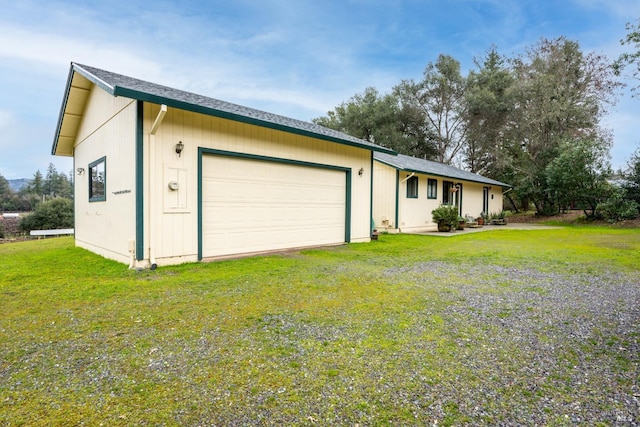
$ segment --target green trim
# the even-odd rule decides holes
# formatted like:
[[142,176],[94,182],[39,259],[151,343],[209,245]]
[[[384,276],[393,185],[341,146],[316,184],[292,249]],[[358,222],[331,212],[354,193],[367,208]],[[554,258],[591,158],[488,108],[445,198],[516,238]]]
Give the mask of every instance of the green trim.
[[472,179],[455,177],[451,175],[440,174],[422,170],[408,168],[404,168],[392,163],[379,159],[374,159],[376,161],[401,171],[429,176],[434,176],[444,178],[453,179],[458,181],[462,181],[494,186],[493,185],[504,187],[512,188],[512,186],[505,183],[501,183],[497,181],[485,180],[474,180]]
[[197,168],[197,189],[198,209],[197,216],[198,256],[198,260],[203,260],[203,238],[202,240],[203,233],[202,216],[202,207],[203,203],[202,196],[202,160],[204,152],[202,147],[198,147]]
[[[433,178],[427,178],[427,198],[437,200],[437,194],[438,180]],[[432,182],[433,183],[435,183],[435,191],[433,195],[433,197],[430,192]]]
[[135,149],[136,187],[136,259],[139,261],[144,259],[144,153],[144,104],[141,100],[137,102],[136,123]]
[[352,172],[351,167],[345,171],[346,178],[345,187],[345,232],[344,241],[349,244],[351,240],[351,194]]
[[351,171],[351,168],[325,164],[295,160],[283,158],[258,155],[236,152],[199,147],[199,154],[207,154],[231,157],[263,161],[268,161],[299,166],[306,166],[324,169],[327,169],[343,171]]
[[373,176],[374,171],[373,167],[374,163],[373,164],[374,159],[373,152],[371,152],[371,157],[370,168],[371,172],[370,181],[370,213],[371,223],[370,227],[372,232],[374,228],[375,230],[375,221],[373,215],[373,199],[374,195],[373,190],[373,181],[374,183]]
[[396,229],[399,229],[399,223],[398,225],[399,217],[399,197],[400,181],[399,176],[400,172],[397,168],[396,171],[396,187],[395,208],[395,220],[394,224]]
[[488,209],[489,211],[489,203],[490,187],[484,185],[483,190],[483,203],[482,212],[483,212],[487,215],[489,214]]
[[364,144],[303,129],[289,126],[226,111],[219,110],[214,108],[147,93],[142,91],[116,86],[113,91],[113,96],[121,96],[158,104],[164,104],[171,107],[193,112],[226,119],[239,122],[299,135],[359,148],[391,154],[395,154],[395,151],[380,146]]
[[444,204],[452,205],[453,204],[453,200],[451,196],[451,192],[450,189],[455,186],[454,182],[446,180],[443,180],[443,194],[441,203]]
[[[106,156],[103,156],[88,165],[87,175],[88,175],[89,194],[89,198],[88,200],[90,203],[95,202],[101,202],[106,201],[107,187],[107,173]],[[94,196],[92,191],[93,187],[92,174],[91,169],[102,163],[104,164],[104,183],[103,194],[98,196]]]
[[[406,198],[415,199],[419,198],[419,178],[416,176],[409,176],[406,180]],[[410,189],[409,182],[415,182],[415,195],[411,194],[410,193]]]
[[205,155],[210,155],[271,162],[290,165],[316,168],[339,171],[345,172],[346,177],[345,200],[345,232],[344,241],[348,244],[351,240],[351,216],[352,194],[351,190],[352,184],[351,180],[352,172],[352,168],[289,159],[236,152],[198,147],[197,171],[198,187],[197,185],[198,199],[198,217],[197,221],[198,235],[198,260],[203,260],[203,214],[202,210],[203,200],[203,186],[202,181],[203,171],[202,160]]

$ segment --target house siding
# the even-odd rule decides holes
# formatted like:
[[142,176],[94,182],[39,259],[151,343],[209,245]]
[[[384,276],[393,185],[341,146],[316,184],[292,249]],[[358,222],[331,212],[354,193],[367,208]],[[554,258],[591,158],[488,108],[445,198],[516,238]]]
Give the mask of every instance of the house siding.
[[374,160],[373,173],[373,217],[374,227],[380,230],[389,231],[393,231],[397,229],[396,218],[396,169]]
[[[371,151],[267,128],[173,108],[169,108],[165,117],[154,138],[154,157],[149,163],[156,179],[146,181],[145,192],[151,196],[145,207],[145,218],[151,209],[158,213],[155,222],[145,221],[145,236],[154,235],[155,257],[158,265],[198,260],[198,225],[198,148],[204,148],[305,162],[333,165],[352,170],[351,178],[350,242],[364,242],[370,240]],[[184,190],[185,205],[178,209],[167,209],[167,199],[176,196],[168,187],[169,171],[182,171],[184,182],[180,183],[180,188]],[[144,103],[144,149],[145,159],[149,154],[150,137],[149,131],[160,109],[159,105]],[[175,151],[175,145],[180,141],[184,142],[184,150],[180,156]],[[364,175],[357,174],[361,167]],[[149,256],[145,251],[145,259]]]
[[[76,244],[106,257],[129,263],[131,255],[131,243],[135,241],[135,202],[136,198],[135,159],[136,102],[130,99],[113,97],[103,91],[93,87],[88,97],[84,115],[74,146],[74,168],[84,168],[84,174],[75,176],[75,234]],[[104,157],[106,161],[106,196],[104,201],[89,202],[89,164]]]
[[[374,178],[373,217],[375,226],[381,231],[396,232],[420,232],[437,230],[437,225],[432,220],[431,212],[442,203],[444,187],[442,182],[449,181],[462,184],[462,216],[478,217],[483,210],[483,187],[489,187],[489,213],[502,211],[502,186],[490,186],[485,184],[426,174],[414,173],[418,180],[418,198],[407,198],[407,179],[412,173],[404,171],[399,171],[394,167],[378,161],[374,161]],[[429,199],[427,195],[428,179],[433,179],[437,181],[437,199]],[[397,225],[393,222],[397,217]]]
[[[435,228],[436,226],[431,219],[431,211],[436,208],[440,204],[442,188],[442,179],[427,175],[417,174],[413,175],[418,178],[418,198],[407,198],[407,178],[411,174],[406,172],[400,172],[399,176],[400,180],[399,201],[399,230],[402,232],[412,232],[427,231]],[[437,179],[438,183],[438,193],[439,197],[436,199],[428,199],[427,192],[428,178]]]

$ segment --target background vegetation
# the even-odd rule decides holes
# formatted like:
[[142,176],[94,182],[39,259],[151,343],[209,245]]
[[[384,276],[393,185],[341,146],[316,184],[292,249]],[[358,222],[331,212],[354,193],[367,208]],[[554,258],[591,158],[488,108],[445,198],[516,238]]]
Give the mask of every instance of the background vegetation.
[[22,232],[37,229],[50,229],[73,228],[74,224],[73,217],[73,173],[67,175],[56,170],[55,166],[51,163],[44,178],[39,169],[25,186],[16,191],[11,188],[7,179],[0,174],[0,213],[7,212],[34,212],[31,214],[23,215],[21,219],[10,218],[6,219],[0,218],[0,238],[13,237]]
[[640,336],[637,327],[640,316],[640,231],[583,227],[527,231],[505,230],[444,237],[382,234],[377,242],[280,255],[163,268],[153,271],[133,271],[74,246],[70,237],[1,245],[0,312],[0,425],[56,426],[79,425],[535,425],[632,425],[639,415]]
[[[374,88],[367,88],[314,122],[392,148],[401,153],[454,165],[514,185],[514,190],[507,195],[509,208],[527,210],[531,204],[540,215],[552,215],[570,208],[582,208],[588,217],[612,220],[621,216],[638,216],[638,155],[632,156],[626,169],[614,175],[609,163],[609,152],[612,141],[610,131],[601,127],[601,120],[608,108],[614,104],[622,84],[616,78],[627,65],[637,65],[638,53],[622,55],[615,63],[600,54],[583,52],[577,42],[561,37],[555,39],[542,39],[522,55],[511,58],[501,55],[494,46],[475,60],[476,67],[465,76],[461,73],[459,60],[444,54],[426,66],[422,80],[402,80],[387,94],[381,94]],[[637,27],[630,25],[628,38],[622,42],[640,50]],[[624,209],[614,212],[609,211],[620,198],[627,201]],[[600,203],[606,203],[609,208],[597,209]]]

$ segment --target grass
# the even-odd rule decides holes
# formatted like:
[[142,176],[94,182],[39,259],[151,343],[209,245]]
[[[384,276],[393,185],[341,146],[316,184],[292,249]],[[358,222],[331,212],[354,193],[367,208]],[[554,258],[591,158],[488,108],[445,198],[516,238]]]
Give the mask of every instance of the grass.
[[[93,425],[433,425],[524,423],[530,420],[549,425],[574,425],[595,413],[602,416],[591,421],[609,425],[633,412],[620,396],[638,396],[638,355],[638,331],[622,330],[616,316],[637,316],[637,301],[620,298],[596,313],[589,303],[566,306],[562,313],[555,312],[553,279],[578,277],[580,286],[588,287],[589,277],[619,279],[636,287],[640,280],[640,230],[567,226],[563,229],[526,231],[504,230],[442,238],[431,236],[381,235],[378,242],[205,264],[191,264],[138,272],[74,247],[70,237],[0,245],[0,425],[52,426]],[[607,373],[607,383],[595,378]]]

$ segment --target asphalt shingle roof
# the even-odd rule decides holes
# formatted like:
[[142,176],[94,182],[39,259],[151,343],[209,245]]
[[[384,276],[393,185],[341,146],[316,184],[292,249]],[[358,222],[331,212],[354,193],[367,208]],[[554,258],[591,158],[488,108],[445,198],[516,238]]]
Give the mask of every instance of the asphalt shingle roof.
[[70,73],[77,72],[114,96],[121,96],[153,103],[162,104],[187,110],[270,128],[317,138],[339,143],[382,152],[393,153],[393,151],[361,139],[312,123],[258,110],[209,97],[149,82],[81,64],[72,63]]
[[409,172],[422,173],[431,175],[492,185],[507,187],[511,187],[511,185],[448,165],[432,161],[417,158],[400,154],[396,155],[392,155],[383,153],[374,153],[374,159],[400,170]]

